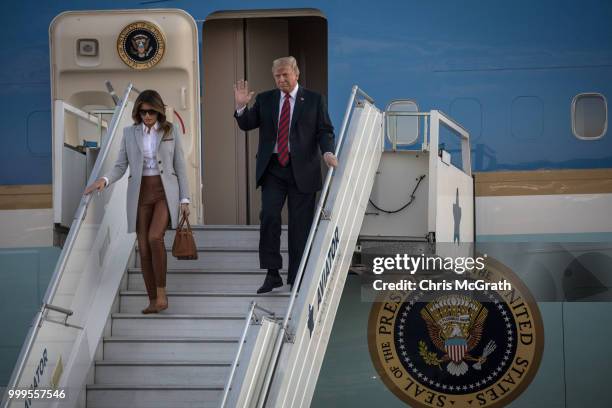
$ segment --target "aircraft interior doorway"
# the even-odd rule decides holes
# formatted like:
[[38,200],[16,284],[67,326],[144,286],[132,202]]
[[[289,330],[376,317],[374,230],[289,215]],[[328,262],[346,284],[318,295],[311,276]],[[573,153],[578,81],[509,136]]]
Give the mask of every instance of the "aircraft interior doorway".
[[[232,225],[259,224],[260,193],[255,184],[255,166],[258,143],[258,131],[243,132],[237,126],[233,117],[234,105],[233,84],[238,80],[244,78],[248,80],[250,89],[257,93],[276,87],[271,72],[272,61],[277,58],[290,55],[296,57],[300,71],[299,84],[327,96],[327,21],[320,11],[312,9],[295,10],[271,10],[228,12],[216,12],[207,17],[202,28],[202,119],[202,164],[204,223]],[[283,215],[283,222],[287,223],[286,208]]]

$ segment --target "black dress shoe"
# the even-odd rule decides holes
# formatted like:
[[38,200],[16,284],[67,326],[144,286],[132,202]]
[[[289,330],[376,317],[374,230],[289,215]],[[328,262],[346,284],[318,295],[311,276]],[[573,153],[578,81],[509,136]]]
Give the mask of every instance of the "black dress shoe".
[[271,291],[275,288],[281,287],[283,286],[283,282],[281,277],[279,276],[275,276],[267,275],[263,284],[257,291],[258,294],[270,292]]

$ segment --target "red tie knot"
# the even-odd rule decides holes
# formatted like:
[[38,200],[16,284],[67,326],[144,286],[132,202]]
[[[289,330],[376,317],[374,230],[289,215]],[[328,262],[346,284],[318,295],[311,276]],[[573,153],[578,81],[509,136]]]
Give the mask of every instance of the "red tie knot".
[[285,99],[288,100],[289,100],[291,96],[290,93],[285,92]]

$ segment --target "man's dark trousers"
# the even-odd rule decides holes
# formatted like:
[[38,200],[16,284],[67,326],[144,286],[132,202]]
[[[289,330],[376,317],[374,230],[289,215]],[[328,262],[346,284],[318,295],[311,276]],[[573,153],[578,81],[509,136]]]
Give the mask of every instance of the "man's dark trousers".
[[297,188],[290,160],[288,165],[284,167],[279,163],[277,155],[273,154],[263,177],[262,184],[262,209],[260,215],[260,240],[259,245],[260,267],[264,269],[282,269],[282,258],[280,252],[280,241],[282,224],[281,213],[283,205],[287,199],[289,218],[288,227],[289,259],[287,284],[293,284],[295,280],[304,248],[307,240],[313,219],[315,207],[316,193],[303,193]]

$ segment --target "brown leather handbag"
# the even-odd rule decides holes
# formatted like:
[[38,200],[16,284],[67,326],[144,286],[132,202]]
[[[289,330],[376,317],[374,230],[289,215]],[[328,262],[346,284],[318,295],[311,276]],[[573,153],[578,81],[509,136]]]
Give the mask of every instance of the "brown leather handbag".
[[[189,221],[184,215],[181,215],[181,219],[178,226],[172,248],[172,255],[180,260],[193,260],[198,259],[197,249]],[[186,228],[183,227],[186,222]]]

